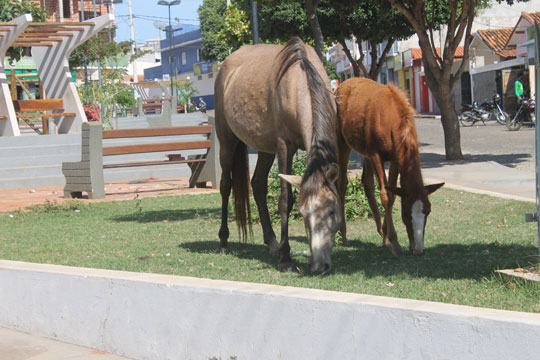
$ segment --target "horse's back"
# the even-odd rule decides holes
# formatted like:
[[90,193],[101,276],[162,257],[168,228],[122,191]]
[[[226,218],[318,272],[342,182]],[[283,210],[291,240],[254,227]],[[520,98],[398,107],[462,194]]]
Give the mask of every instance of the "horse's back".
[[[285,46],[263,44],[242,47],[227,57],[223,63],[216,79],[215,87],[216,119],[216,128],[221,141],[225,134],[233,135],[257,150],[269,153],[276,153],[278,138],[283,138],[295,147],[304,148],[311,135],[312,124],[311,101],[305,73],[299,64],[294,64],[286,71],[277,85],[276,80],[282,66],[281,52]],[[307,58],[312,62],[323,79],[327,79],[325,71],[312,48],[304,45],[306,50]]]
[[244,46],[227,57],[221,67],[215,82],[216,124],[216,129],[222,133],[231,132],[243,142],[259,150],[275,148],[275,136],[270,136],[273,131],[272,119],[267,110],[270,88],[273,83],[272,74],[272,66],[282,47],[283,46],[262,44]]
[[338,111],[343,135],[350,147],[368,156],[373,153],[388,154],[392,152],[394,145],[394,134],[405,126],[410,127],[408,115],[413,113],[406,99],[398,88],[392,85],[384,85],[365,78],[352,78],[340,85],[336,92],[336,97],[338,105]]

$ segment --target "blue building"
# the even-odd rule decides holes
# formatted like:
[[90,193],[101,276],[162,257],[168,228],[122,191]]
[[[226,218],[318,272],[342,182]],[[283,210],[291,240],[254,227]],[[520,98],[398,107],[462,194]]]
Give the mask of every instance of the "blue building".
[[[214,109],[214,96],[213,92],[215,73],[218,67],[216,63],[203,60],[202,56],[203,38],[198,25],[182,24],[171,31],[166,31],[167,37],[160,42],[161,56],[161,65],[144,70],[144,80],[150,80],[163,79],[190,80],[195,88],[199,91],[195,96],[194,102],[198,102],[199,97],[202,97],[207,104],[208,109]],[[175,33],[171,42],[170,33]]]

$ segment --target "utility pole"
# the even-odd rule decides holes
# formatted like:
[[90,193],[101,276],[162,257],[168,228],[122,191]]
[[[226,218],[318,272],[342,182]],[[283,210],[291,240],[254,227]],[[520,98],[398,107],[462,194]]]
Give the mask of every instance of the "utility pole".
[[[158,5],[168,6],[169,28],[168,26],[169,40],[169,47],[170,52],[169,59],[169,73],[171,97],[176,97],[176,94],[173,94],[174,90],[173,81],[173,63],[174,59],[173,54],[173,48],[174,38],[173,40],[174,32],[171,23],[171,6],[179,5],[182,0],[175,0],[171,1],[163,0],[158,1]],[[175,71],[177,69],[175,65]],[[171,102],[172,104],[177,102]],[[163,52],[162,55],[163,58]]]
[[[129,17],[130,35],[131,43],[132,41],[131,48],[132,56],[134,56],[136,47],[135,46],[135,36],[133,20],[132,7],[132,0],[128,0]],[[138,82],[137,72],[136,61],[134,57],[133,62],[133,81],[134,83]]]
[[[87,105],[89,102],[88,80],[88,73],[87,58],[85,53],[83,53],[84,76],[85,86],[85,104]],[[84,0],[80,0],[81,10],[81,21],[84,21],[85,19],[84,4]]]
[[259,42],[259,35],[258,16],[257,5],[257,1],[252,1],[251,4],[252,23],[253,39],[253,44],[258,44]]
[[[101,58],[99,62],[98,60],[98,81],[100,93],[101,93],[102,89],[102,77]],[[99,109],[100,107],[100,118],[102,122],[104,121],[105,111],[102,101],[100,99]],[[96,9],[96,0],[92,0],[93,2],[93,8],[94,18],[98,17],[97,16]],[[98,33],[96,36],[100,36]]]

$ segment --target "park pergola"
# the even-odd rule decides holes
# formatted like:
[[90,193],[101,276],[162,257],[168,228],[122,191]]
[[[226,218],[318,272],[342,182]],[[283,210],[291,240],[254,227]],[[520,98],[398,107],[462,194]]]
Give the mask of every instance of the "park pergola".
[[0,23],[0,136],[16,136],[20,135],[17,116],[10,87],[5,74],[5,57],[9,47],[18,46],[30,48],[31,55],[37,68],[43,96],[47,99],[61,99],[63,103],[63,111],[56,111],[66,116],[59,115],[54,117],[59,133],[77,133],[81,131],[81,124],[87,120],[79,97],[69,69],[68,58],[74,49],[104,28],[110,25],[114,19],[114,15],[108,14],[83,22],[57,23],[42,23],[32,22],[31,14],[25,14],[9,22]]

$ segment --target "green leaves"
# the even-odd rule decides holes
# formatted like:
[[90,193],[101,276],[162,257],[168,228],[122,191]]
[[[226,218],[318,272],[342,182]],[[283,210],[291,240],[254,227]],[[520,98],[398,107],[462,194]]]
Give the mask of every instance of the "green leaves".
[[239,48],[243,45],[249,43],[251,38],[250,23],[248,16],[245,12],[239,9],[234,5],[227,6],[225,21],[225,25],[218,35],[221,39],[231,47],[231,52]]
[[225,28],[226,4],[226,0],[204,0],[202,5],[198,10],[200,22],[201,33],[204,39],[204,43],[202,53],[203,58],[210,61],[222,61],[229,53],[229,46],[220,38],[219,33]]
[[34,1],[30,0],[0,0],[0,22],[8,22],[24,14],[31,14],[34,22],[44,22],[48,16],[48,12],[40,7],[39,4]]

